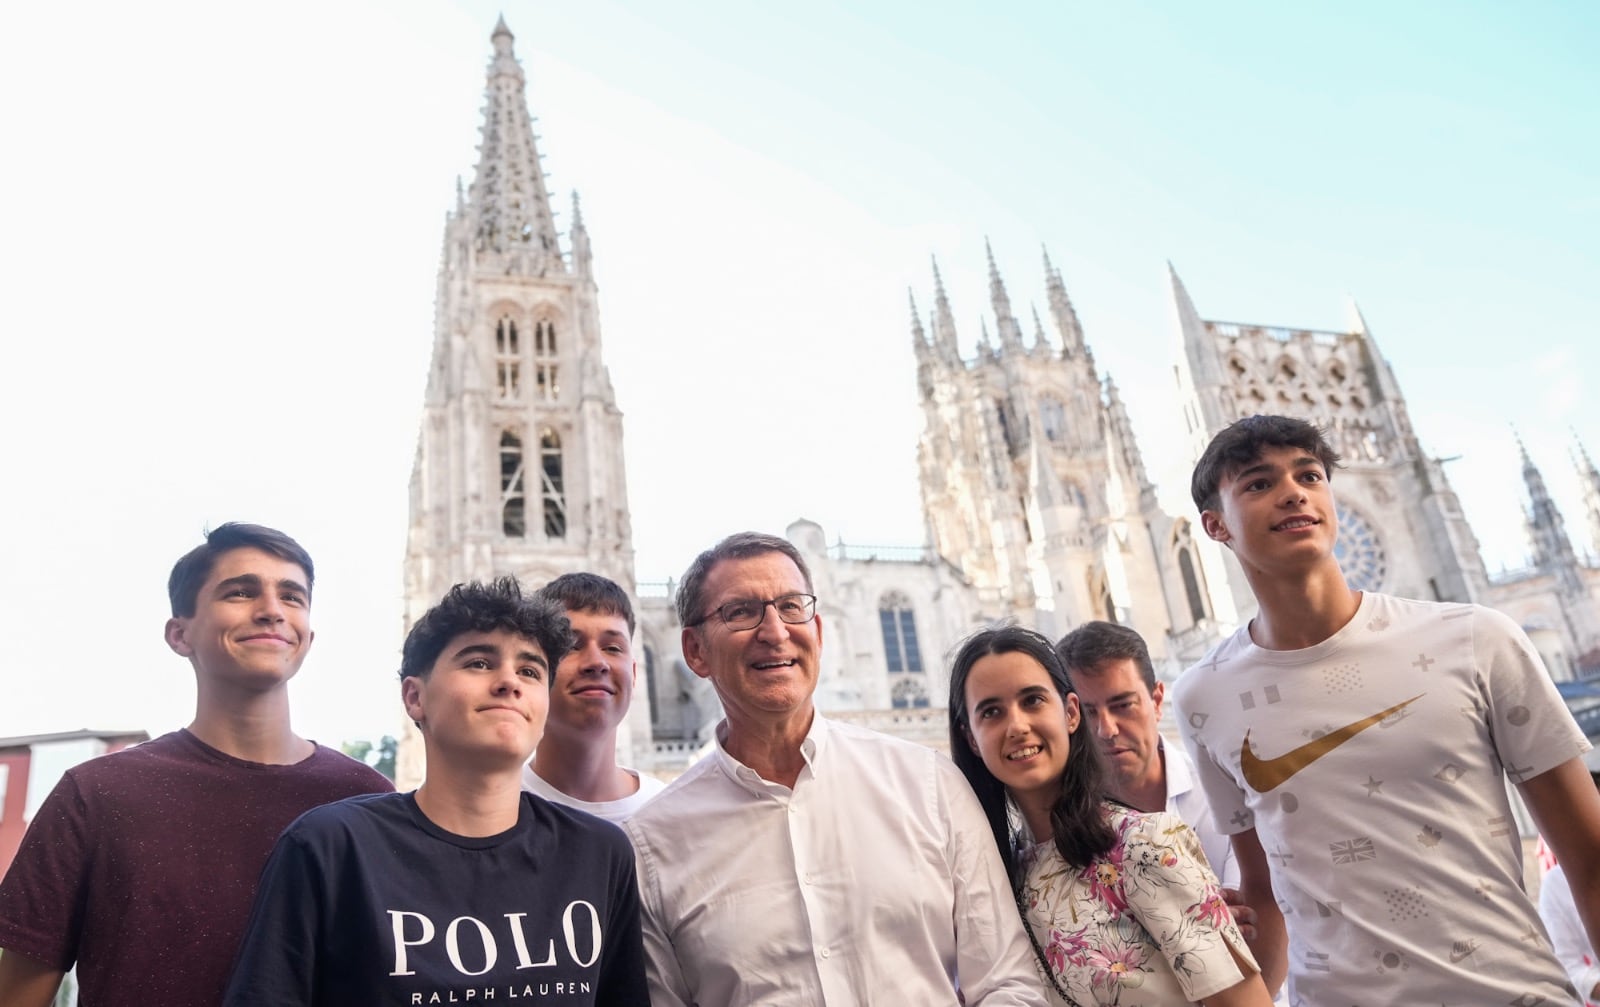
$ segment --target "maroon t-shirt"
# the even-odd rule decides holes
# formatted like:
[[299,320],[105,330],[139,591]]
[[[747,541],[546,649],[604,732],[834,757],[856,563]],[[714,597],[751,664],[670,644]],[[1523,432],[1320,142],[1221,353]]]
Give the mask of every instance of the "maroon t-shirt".
[[294,765],[265,765],[231,758],[182,729],[133,748],[94,759],[68,771],[40,808],[0,886],[0,946],[64,970],[77,963],[81,1007],[160,1004],[164,1007],[217,1007],[251,908],[260,873],[280,833],[305,810],[349,796],[393,790],[388,780],[365,765],[319,745],[310,757]]

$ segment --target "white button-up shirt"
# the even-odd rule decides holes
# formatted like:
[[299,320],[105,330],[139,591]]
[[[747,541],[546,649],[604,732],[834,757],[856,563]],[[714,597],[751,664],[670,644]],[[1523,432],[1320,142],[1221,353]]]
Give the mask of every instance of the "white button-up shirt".
[[1212,870],[1224,887],[1237,889],[1240,883],[1239,870],[1233,854],[1230,836],[1219,829],[1203,790],[1198,786],[1192,764],[1180,744],[1167,745],[1163,742],[1161,748],[1166,776],[1167,810],[1180,816],[1196,834]]
[[989,827],[966,780],[950,760],[928,748],[817,716],[801,746],[805,764],[793,790],[762,779],[719,745],[625,825],[636,851],[652,1002],[655,1007],[903,1003],[979,1007],[1045,1007],[1041,980]]

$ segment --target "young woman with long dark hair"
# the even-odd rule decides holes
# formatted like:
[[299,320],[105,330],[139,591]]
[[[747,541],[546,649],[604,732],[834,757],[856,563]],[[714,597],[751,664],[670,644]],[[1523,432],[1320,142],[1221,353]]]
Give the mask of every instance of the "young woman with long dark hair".
[[1065,669],[1048,640],[1031,630],[1010,626],[981,631],[962,644],[952,668],[949,714],[951,754],[978,795],[1016,892],[1018,906],[1035,949],[1048,995],[1056,1005],[1135,1007],[1197,1002],[1217,1007],[1270,1007],[1271,999],[1192,831],[1174,814],[1138,812],[1108,798],[1105,770]]

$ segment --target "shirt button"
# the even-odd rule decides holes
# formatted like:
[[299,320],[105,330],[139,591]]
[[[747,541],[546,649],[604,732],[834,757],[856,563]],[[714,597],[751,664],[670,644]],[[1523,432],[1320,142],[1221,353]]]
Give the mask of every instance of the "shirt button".
[[825,948],[821,950],[820,954],[822,958],[827,959],[830,957],[830,950]]

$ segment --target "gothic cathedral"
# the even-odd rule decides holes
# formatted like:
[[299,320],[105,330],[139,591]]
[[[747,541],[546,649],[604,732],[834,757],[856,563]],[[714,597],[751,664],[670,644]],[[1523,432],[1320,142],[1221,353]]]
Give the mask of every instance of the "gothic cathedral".
[[[916,449],[927,542],[915,547],[830,546],[820,525],[798,520],[785,532],[807,558],[830,634],[815,701],[828,715],[942,746],[947,657],[963,637],[986,622],[1012,618],[1054,637],[1089,619],[1112,619],[1139,630],[1168,678],[1253,614],[1254,601],[1232,555],[1199,533],[1197,521],[1161,509],[1113,378],[1101,374],[1058,269],[1043,258],[1047,323],[1035,309],[1025,332],[991,251],[987,249],[993,333],[986,317],[971,356],[964,354],[937,266],[926,320],[912,298],[911,331],[925,428]],[[512,574],[535,586],[567,571],[588,570],[610,577],[637,596],[641,685],[618,745],[624,763],[671,775],[704,749],[721,714],[714,693],[683,664],[669,586],[636,584],[619,409],[603,359],[591,249],[574,194],[565,250],[555,223],[511,34],[503,20],[494,29],[476,177],[447,217],[438,278],[433,351],[412,479],[405,570],[407,627],[458,581]],[[1256,412],[1304,416],[1328,430],[1347,467],[1339,473],[1341,561],[1354,586],[1409,596],[1493,604],[1524,624],[1558,680],[1600,661],[1600,566],[1578,557],[1535,464],[1523,453],[1532,566],[1492,581],[1441,464],[1420,446],[1395,377],[1355,305],[1343,332],[1316,331],[1203,319],[1169,266],[1170,296],[1180,353],[1174,370],[1190,462],[1222,425]],[[1588,529],[1600,553],[1600,473],[1579,447]],[[422,745],[409,724],[396,771],[402,788],[420,781]]]

